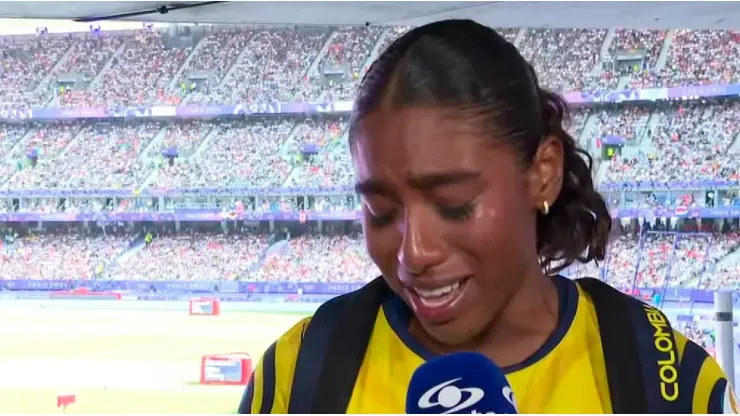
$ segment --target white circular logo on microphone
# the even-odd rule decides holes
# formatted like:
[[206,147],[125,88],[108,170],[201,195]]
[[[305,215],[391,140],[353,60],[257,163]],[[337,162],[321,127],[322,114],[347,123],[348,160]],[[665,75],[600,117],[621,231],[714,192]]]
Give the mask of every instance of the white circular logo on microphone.
[[[463,388],[451,385],[463,378],[455,378],[441,383],[431,388],[421,396],[417,404],[420,409],[427,409],[438,406],[448,409],[441,414],[446,414],[453,413],[472,406],[479,402],[484,396],[483,390],[475,387]],[[434,403],[431,398],[437,393],[437,398]],[[465,392],[469,395],[463,402],[463,396]]]
[[461,402],[462,398],[462,391],[457,387],[453,385],[449,385],[440,390],[437,401],[440,406],[447,408],[452,408]]

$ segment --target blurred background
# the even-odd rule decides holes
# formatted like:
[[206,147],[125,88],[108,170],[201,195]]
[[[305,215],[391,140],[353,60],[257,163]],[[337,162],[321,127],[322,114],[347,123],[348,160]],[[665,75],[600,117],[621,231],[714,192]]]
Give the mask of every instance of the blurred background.
[[732,3],[487,3],[483,2],[373,3],[215,3],[180,9],[161,2],[7,3],[0,5],[0,223],[0,407],[0,412],[161,413],[230,413],[235,411],[250,365],[275,338],[326,299],[357,288],[379,274],[364,250],[346,131],[355,91],[368,66],[388,45],[414,25],[449,17],[472,17],[496,27],[534,66],[543,85],[563,94],[574,110],[567,129],[595,159],[594,179],[610,206],[615,225],[606,261],[574,266],[563,273],[571,277],[593,276],[664,309],[680,330],[714,353],[713,290],[737,290],[740,276],[740,22],[740,7]]

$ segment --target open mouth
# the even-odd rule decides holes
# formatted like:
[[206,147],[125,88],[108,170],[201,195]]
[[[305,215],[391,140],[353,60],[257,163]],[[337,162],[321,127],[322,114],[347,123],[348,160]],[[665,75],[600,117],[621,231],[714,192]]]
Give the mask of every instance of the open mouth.
[[450,284],[432,289],[427,288],[423,289],[416,287],[407,287],[406,290],[412,307],[419,318],[428,321],[437,321],[449,319],[454,315],[459,301],[463,297],[470,276],[469,276]]

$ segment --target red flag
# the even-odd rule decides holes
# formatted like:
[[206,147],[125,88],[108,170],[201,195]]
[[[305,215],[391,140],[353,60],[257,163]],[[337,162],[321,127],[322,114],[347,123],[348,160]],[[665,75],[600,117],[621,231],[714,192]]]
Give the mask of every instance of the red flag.
[[60,408],[65,408],[70,405],[76,403],[76,395],[74,394],[59,394],[57,397],[57,407]]

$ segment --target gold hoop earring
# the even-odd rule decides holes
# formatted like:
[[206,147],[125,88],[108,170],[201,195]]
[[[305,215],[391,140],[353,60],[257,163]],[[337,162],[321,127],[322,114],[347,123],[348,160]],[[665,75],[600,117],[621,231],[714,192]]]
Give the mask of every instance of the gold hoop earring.
[[544,201],[543,204],[543,208],[542,212],[545,216],[549,214],[550,207],[548,202],[546,201]]

